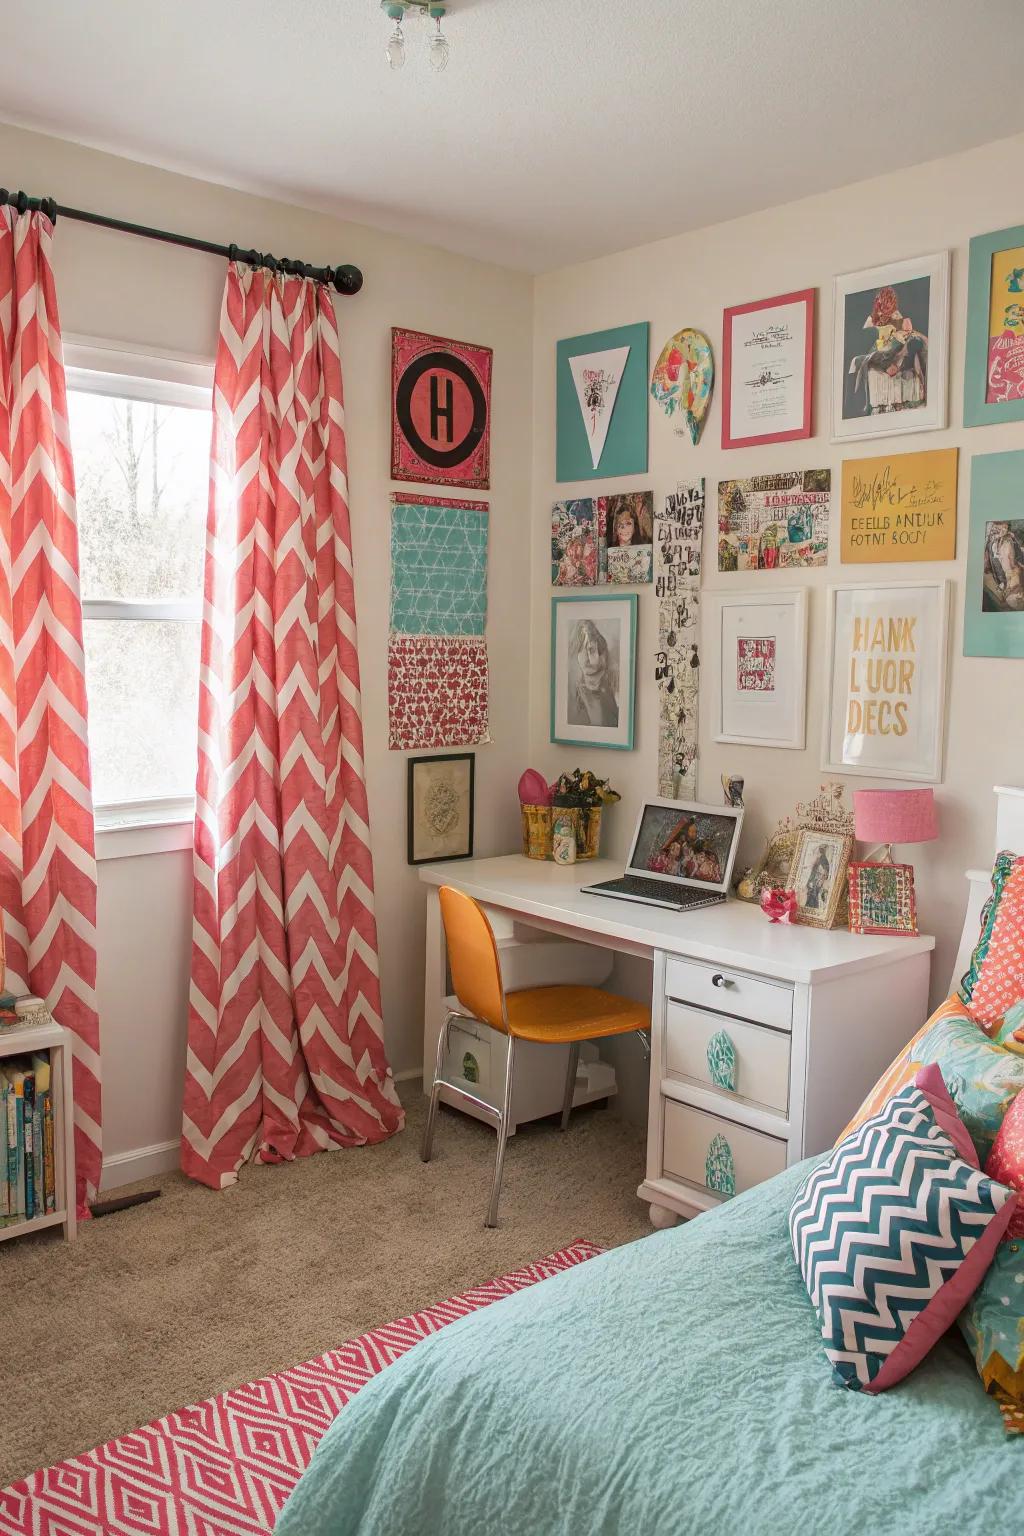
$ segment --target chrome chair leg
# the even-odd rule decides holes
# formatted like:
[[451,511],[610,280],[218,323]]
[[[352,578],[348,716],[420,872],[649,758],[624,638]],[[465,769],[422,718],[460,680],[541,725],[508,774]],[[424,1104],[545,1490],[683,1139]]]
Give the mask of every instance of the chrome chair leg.
[[441,1084],[442,1067],[445,1058],[452,1015],[448,1014],[439,1033],[434,1077],[431,1089],[430,1100],[421,1149],[421,1159],[424,1163],[429,1162],[432,1150],[432,1143]]
[[497,1227],[497,1216],[510,1114],[513,1083],[515,1048],[515,1038],[509,1035],[503,1100],[497,1130],[497,1146],[495,1166],[492,1186],[485,1226],[489,1228]]
[[574,1094],[580,1050],[579,1042],[573,1042],[570,1047],[561,1115],[560,1128],[563,1132],[568,1128]]

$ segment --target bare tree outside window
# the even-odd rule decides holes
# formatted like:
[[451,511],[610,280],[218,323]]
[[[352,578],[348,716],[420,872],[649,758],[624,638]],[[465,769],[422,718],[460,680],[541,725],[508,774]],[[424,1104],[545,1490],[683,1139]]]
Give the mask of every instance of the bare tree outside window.
[[201,595],[208,480],[210,412],[125,396],[115,397],[73,388],[69,392],[69,417],[76,475],[93,791],[97,806],[190,796],[195,788]]

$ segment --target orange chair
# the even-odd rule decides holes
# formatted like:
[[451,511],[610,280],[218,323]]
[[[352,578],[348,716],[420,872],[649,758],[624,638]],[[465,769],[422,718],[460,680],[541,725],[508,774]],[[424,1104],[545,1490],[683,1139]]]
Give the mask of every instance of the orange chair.
[[[650,1011],[643,1005],[596,988],[572,985],[543,986],[505,993],[497,946],[488,918],[477,902],[456,888],[442,887],[439,894],[453,986],[460,1008],[449,1010],[438,1040],[437,1059],[421,1153],[424,1163],[430,1160],[437,1107],[442,1086],[453,1101],[472,1104],[497,1131],[498,1140],[494,1175],[485,1226],[495,1227],[509,1123],[516,1040],[571,1045],[561,1119],[562,1131],[569,1123],[581,1041],[637,1032],[649,1056]],[[450,1025],[456,1017],[481,1023],[509,1036],[503,1098],[500,1111],[462,1086],[447,1081],[442,1074]]]

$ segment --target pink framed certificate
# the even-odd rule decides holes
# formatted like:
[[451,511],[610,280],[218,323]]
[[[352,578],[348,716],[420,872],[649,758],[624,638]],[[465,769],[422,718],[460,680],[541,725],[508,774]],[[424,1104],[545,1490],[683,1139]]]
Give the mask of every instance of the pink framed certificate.
[[735,448],[807,438],[811,436],[815,289],[808,289],[725,309],[724,313],[722,448]]

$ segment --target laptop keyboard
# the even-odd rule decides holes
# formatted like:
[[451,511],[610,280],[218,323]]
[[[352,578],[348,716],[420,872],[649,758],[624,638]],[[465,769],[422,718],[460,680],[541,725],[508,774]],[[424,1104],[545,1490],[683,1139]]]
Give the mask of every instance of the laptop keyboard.
[[612,895],[620,893],[682,908],[718,904],[724,899],[721,892],[704,892],[691,888],[678,888],[657,880],[632,875],[596,884],[589,889],[593,892],[600,892]]

